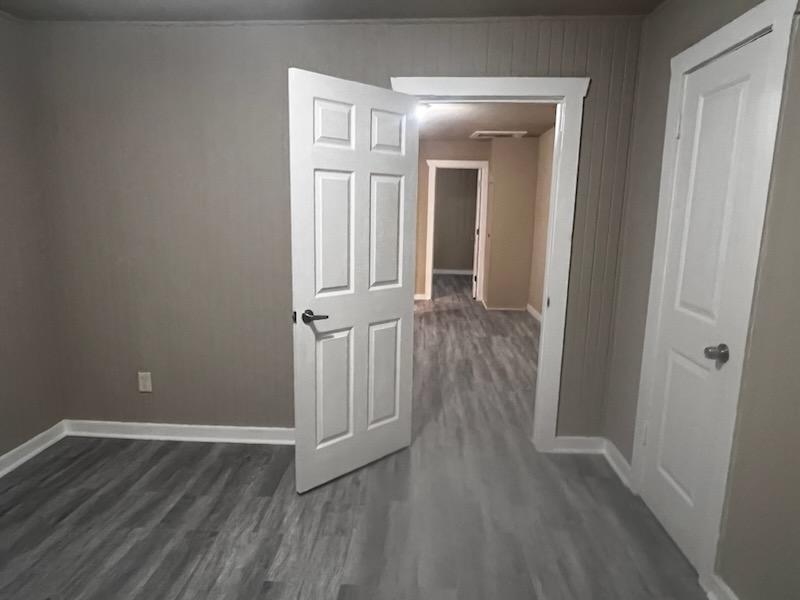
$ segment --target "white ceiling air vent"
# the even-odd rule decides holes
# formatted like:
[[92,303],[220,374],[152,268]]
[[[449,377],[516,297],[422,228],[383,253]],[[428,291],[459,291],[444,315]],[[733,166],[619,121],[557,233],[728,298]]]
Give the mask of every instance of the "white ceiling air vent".
[[519,130],[476,130],[468,138],[473,139],[505,138],[520,138],[525,136],[528,132]]

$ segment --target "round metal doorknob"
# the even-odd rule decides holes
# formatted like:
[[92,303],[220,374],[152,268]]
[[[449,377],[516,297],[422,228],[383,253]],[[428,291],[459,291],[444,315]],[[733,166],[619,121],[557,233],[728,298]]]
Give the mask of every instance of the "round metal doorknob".
[[716,346],[709,346],[704,349],[704,354],[706,358],[718,361],[720,363],[726,363],[730,357],[730,352],[729,348],[726,344],[722,343]]

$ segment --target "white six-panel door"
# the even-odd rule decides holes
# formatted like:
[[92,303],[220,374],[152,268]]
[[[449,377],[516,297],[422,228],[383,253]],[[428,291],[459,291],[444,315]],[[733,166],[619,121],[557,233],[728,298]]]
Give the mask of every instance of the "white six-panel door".
[[[659,215],[659,230],[665,232],[663,264],[657,256],[653,280],[661,289],[655,309],[652,305],[648,319],[656,319],[644,456],[641,495],[693,564],[705,570],[709,548],[708,524],[727,472],[762,230],[766,189],[754,177],[753,159],[762,160],[774,133],[774,111],[765,109],[774,98],[765,76],[772,36],[765,35],[680,76],[680,119],[675,160],[666,176],[671,191],[668,212]],[[729,346],[728,362],[712,356],[720,343]]]
[[[294,374],[297,489],[300,493],[409,445],[411,432],[414,259],[416,214],[418,133],[414,118],[415,98],[393,91],[295,69],[289,69],[289,95],[293,294],[296,322],[294,326]],[[303,319],[304,311],[312,311],[317,320]]]

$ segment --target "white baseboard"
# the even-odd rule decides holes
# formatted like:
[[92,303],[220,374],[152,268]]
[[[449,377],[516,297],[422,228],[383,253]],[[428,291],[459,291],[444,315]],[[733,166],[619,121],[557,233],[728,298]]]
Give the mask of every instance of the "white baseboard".
[[550,447],[542,450],[546,452],[569,454],[602,454],[614,472],[628,489],[635,493],[631,485],[631,466],[618,449],[611,441],[601,437],[557,436]]
[[632,469],[630,464],[612,441],[606,439],[603,453],[608,462],[619,478],[629,490],[634,491],[631,484],[632,478]]
[[542,316],[540,312],[535,309],[532,305],[528,304],[526,308],[528,313],[539,322],[541,323],[542,319]]
[[15,469],[67,435],[64,426],[64,422],[62,421],[50,428],[4,454],[0,458],[0,478]]
[[259,444],[288,445],[294,444],[294,428],[230,426],[195,425],[159,423],[122,422],[83,420],[64,420],[66,435],[90,437],[163,440],[206,442],[217,442]]
[[201,442],[219,442],[252,444],[295,445],[295,428],[193,425],[160,423],[122,422],[66,419],[4,454],[0,458],[0,477],[12,471],[51,445],[65,437],[70,436]]
[[417,301],[429,300],[432,298],[431,297],[423,293],[424,294],[416,294],[415,292],[414,296],[414,300]]
[[737,596],[725,582],[716,574],[714,574],[709,577],[700,577],[700,584],[706,593],[709,600],[738,600]]
[[574,453],[595,454],[604,454],[605,440],[599,437],[565,436],[557,436],[550,447],[545,451],[553,453],[565,453],[570,454]]
[[484,308],[488,311],[510,311],[521,312],[526,311],[526,307],[500,307],[488,306],[485,301],[482,301]]
[[439,274],[444,275],[462,275],[469,276],[474,274],[472,269],[467,270],[449,269],[433,269],[433,274],[435,275]]

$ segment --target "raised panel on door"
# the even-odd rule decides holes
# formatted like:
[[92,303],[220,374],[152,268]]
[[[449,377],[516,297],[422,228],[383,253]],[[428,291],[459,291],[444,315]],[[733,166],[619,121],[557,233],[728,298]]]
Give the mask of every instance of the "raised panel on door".
[[315,273],[317,295],[352,292],[354,249],[353,214],[354,210],[353,193],[353,173],[324,170],[316,170],[314,174],[315,188]]
[[352,149],[354,145],[354,108],[351,104],[320,98],[314,98],[314,140],[316,145],[324,145]]
[[373,428],[384,424],[398,417],[399,405],[399,392],[401,356],[400,320],[369,325],[369,355],[368,427]]
[[318,448],[338,442],[353,435],[354,427],[353,402],[354,398],[353,379],[353,329],[345,329],[340,331],[330,332],[317,336],[316,347],[316,376],[315,380],[317,419],[316,435]]
[[370,289],[376,289],[401,285],[401,271],[403,247],[402,233],[403,209],[402,203],[403,193],[403,178],[395,175],[373,175],[371,176],[370,231]]
[[373,151],[400,154],[405,153],[405,129],[406,115],[383,110],[379,110],[373,109],[371,113],[371,148]]
[[659,435],[658,468],[670,488],[685,502],[690,505],[694,505],[698,485],[702,476],[701,463],[694,458],[702,449],[702,427],[704,412],[708,410],[707,403],[712,402],[708,382],[709,372],[707,367],[680,353],[671,350],[668,356],[667,372],[663,396],[662,430]]
[[717,316],[720,298],[721,280],[729,238],[733,181],[733,163],[738,150],[737,144],[743,96],[747,88],[747,81],[738,81],[701,94],[697,100],[697,112],[691,169],[686,175],[689,181],[682,245],[680,273],[677,296],[677,306],[690,315],[714,320]]

